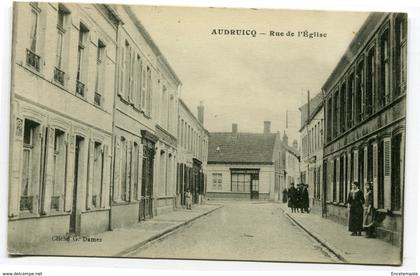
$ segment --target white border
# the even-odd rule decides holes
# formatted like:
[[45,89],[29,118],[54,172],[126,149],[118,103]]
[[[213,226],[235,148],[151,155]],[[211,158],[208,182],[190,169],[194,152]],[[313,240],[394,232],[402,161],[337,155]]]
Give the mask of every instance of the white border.
[[[408,79],[407,118],[406,165],[405,178],[406,178],[405,193],[404,258],[402,267],[383,267],[375,266],[277,263],[182,261],[97,258],[66,258],[62,257],[50,258],[39,257],[25,258],[8,258],[6,253],[7,225],[8,150],[9,140],[11,35],[12,23],[12,4],[11,0],[0,1],[0,26],[2,38],[0,57],[1,62],[0,71],[1,86],[0,105],[0,211],[0,273],[7,272],[33,272],[42,271],[44,275],[84,275],[88,274],[117,275],[151,273],[167,273],[171,270],[175,270],[170,274],[181,275],[214,274],[215,270],[227,275],[235,271],[240,271],[241,275],[259,273],[279,275],[279,270],[293,275],[302,273],[319,275],[324,274],[336,275],[338,271],[344,274],[359,272],[370,275],[389,275],[393,272],[405,271],[410,272],[419,271],[415,263],[420,263],[418,251],[419,245],[418,233],[420,229],[418,215],[420,210],[417,201],[420,196],[419,182],[420,165],[419,160],[420,150],[420,128],[417,120],[420,118],[420,95],[416,90],[420,85],[420,54],[420,41],[419,37],[420,23],[420,1],[416,0],[395,1],[389,0],[352,0],[347,2],[334,0],[297,0],[291,1],[251,0],[238,0],[234,1],[220,0],[204,0],[199,2],[192,0],[141,0],[141,4],[214,7],[305,9],[325,10],[376,11],[400,11],[409,13],[408,64]],[[135,4],[140,4],[140,1],[128,0],[123,1],[111,0],[104,0],[100,2]],[[76,2],[93,2],[80,0]]]

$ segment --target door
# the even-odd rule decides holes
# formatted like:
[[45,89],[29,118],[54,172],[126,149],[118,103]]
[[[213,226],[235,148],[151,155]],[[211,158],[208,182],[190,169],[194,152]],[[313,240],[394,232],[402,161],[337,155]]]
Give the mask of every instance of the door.
[[144,146],[144,152],[142,174],[142,184],[141,189],[142,195],[140,205],[140,220],[144,220],[149,219],[153,217],[153,171],[154,149],[154,144],[150,143],[146,143]]
[[258,174],[251,174],[251,186],[250,193],[251,199],[259,199],[259,179]]
[[77,234],[77,224],[78,220],[77,213],[77,196],[79,177],[79,165],[80,161],[81,147],[83,140],[84,139],[78,136],[76,137],[75,152],[74,174],[74,183],[72,197],[72,209],[70,217],[70,222],[69,233]]

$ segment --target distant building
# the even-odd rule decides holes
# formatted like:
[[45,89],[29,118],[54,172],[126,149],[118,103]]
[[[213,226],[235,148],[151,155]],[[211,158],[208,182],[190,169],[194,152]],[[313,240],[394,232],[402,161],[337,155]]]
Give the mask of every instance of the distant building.
[[280,188],[279,192],[281,193],[283,190],[288,188],[292,183],[296,184],[300,183],[300,169],[299,165],[300,155],[298,147],[298,141],[294,140],[291,147],[288,142],[288,137],[285,131],[282,140],[280,149],[281,161],[279,165],[280,167],[278,171],[280,177],[279,182]]
[[324,134],[324,120],[323,97],[322,93],[319,93],[310,99],[309,118],[308,115],[308,103],[299,108],[301,115],[301,126],[300,130],[301,142],[301,157],[300,162],[301,182],[309,185],[310,206],[313,211],[321,213],[322,209],[321,199],[324,195],[322,189],[322,174]]
[[374,189],[374,207],[377,208],[378,236],[396,245],[400,245],[402,241],[405,147],[407,56],[407,15],[395,13],[372,13],[367,19],[322,88],[325,92],[325,127],[326,133],[323,156],[324,160],[324,189],[326,193],[325,201],[328,217],[343,223],[347,223],[346,198],[353,182],[357,181],[365,193],[366,182],[372,182]]
[[206,191],[206,168],[208,153],[209,132],[204,127],[204,107],[201,103],[196,110],[198,110],[197,117],[194,115],[183,101],[179,98],[178,117],[178,125],[177,172],[177,206],[185,205],[185,193],[188,189],[192,193],[193,199],[193,203],[201,203]]
[[[281,183],[284,182],[285,174],[285,166],[286,155],[283,150],[287,147],[283,147],[279,132],[275,133],[271,133],[271,122],[264,122],[264,133],[245,133],[239,132],[237,124],[232,124],[232,132],[224,133],[210,133],[208,165],[207,166],[208,177],[207,192],[207,198],[231,198],[248,199],[279,200],[281,193]],[[297,151],[292,150],[292,152],[297,153]]]

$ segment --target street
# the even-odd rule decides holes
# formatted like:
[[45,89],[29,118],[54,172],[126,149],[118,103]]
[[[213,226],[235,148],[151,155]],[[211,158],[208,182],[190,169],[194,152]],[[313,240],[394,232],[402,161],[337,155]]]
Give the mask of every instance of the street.
[[309,238],[304,232],[294,225],[283,214],[278,204],[250,201],[223,202],[224,206],[211,214],[200,219],[182,228],[173,234],[149,244],[130,253],[128,257],[195,259],[240,260],[291,261],[320,262],[332,262],[331,258],[325,255],[318,244]]

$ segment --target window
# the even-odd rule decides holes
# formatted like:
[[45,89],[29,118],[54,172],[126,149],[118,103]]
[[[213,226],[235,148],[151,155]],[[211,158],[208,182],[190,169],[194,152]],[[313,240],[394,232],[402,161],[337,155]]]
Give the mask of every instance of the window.
[[378,145],[378,155],[377,153],[378,159],[378,189],[377,193],[378,199],[378,207],[379,209],[383,209],[385,207],[384,190],[384,141],[382,140]]
[[65,140],[65,134],[62,130],[55,129],[54,142],[53,165],[53,174],[51,206],[51,209],[59,210],[63,210],[63,199],[62,197],[64,193],[65,182],[66,172],[66,148],[64,138]]
[[345,82],[341,85],[340,90],[340,113],[339,111],[340,117],[340,124],[341,132],[344,132],[346,129],[346,107],[346,84]]
[[142,73],[143,72],[142,67],[142,61],[139,55],[137,55],[137,79],[136,77],[137,83],[136,89],[137,94],[136,101],[136,107],[139,109],[141,109],[142,94],[142,84],[143,80]]
[[33,210],[34,202],[34,196],[37,184],[36,180],[37,178],[37,173],[40,167],[39,160],[37,157],[37,154],[40,148],[40,144],[38,139],[36,137],[38,133],[40,128],[39,124],[29,120],[25,120],[24,123],[23,150],[21,189],[20,194],[20,211],[37,211]]
[[77,64],[76,86],[76,94],[77,94],[83,97],[85,96],[85,85],[84,81],[85,67],[85,49],[89,30],[86,27],[86,26],[81,23],[80,22],[79,29],[79,41],[78,45]]
[[389,40],[389,29],[386,29],[382,34],[380,38],[380,87],[378,95],[378,100],[379,106],[383,106],[390,101],[390,72],[389,53],[390,49]]
[[38,3],[30,3],[31,7],[30,24],[30,38],[29,49],[27,49],[27,53],[26,60],[27,64],[39,71],[40,67],[40,56],[36,53],[38,53],[37,45],[39,33],[39,16],[40,10],[38,6]]
[[251,179],[251,175],[249,174],[242,174],[232,173],[232,192],[250,192]]
[[105,51],[106,47],[104,43],[100,40],[98,40],[97,50],[96,67],[96,75],[95,88],[94,103],[100,107],[103,103],[103,84],[105,80],[104,78],[105,70],[105,65],[106,63],[104,59],[105,59]]
[[147,79],[146,96],[146,114],[149,116],[151,116],[151,106],[152,88],[152,83],[151,70],[148,65],[147,68]]
[[353,123],[353,103],[354,83],[354,73],[351,73],[348,78],[347,100],[347,127],[350,128],[352,127]]
[[66,26],[65,25],[66,21],[66,17],[69,13],[67,9],[61,4],[59,4],[58,12],[57,25],[57,41],[56,58],[56,62],[54,70],[54,80],[62,85],[64,85],[64,74],[65,74],[63,70],[63,56],[64,42],[66,30]]
[[406,88],[407,74],[407,16],[404,14],[400,14],[396,17],[395,24],[395,43],[396,47],[395,49],[396,81],[396,85],[395,94],[400,95],[401,93],[405,93]]
[[374,107],[375,85],[375,50],[374,46],[368,51],[367,58],[366,83],[365,102],[365,117],[369,116],[373,113]]
[[94,145],[94,150],[93,171],[93,175],[92,196],[92,205],[96,208],[100,208],[101,206],[102,185],[103,179],[103,162],[104,156],[102,147],[103,147],[101,143],[99,142],[95,142]]
[[338,90],[334,92],[333,110],[334,114],[333,121],[333,137],[335,137],[338,135],[339,131],[338,119],[339,113],[339,95]]
[[[332,98],[331,96],[328,100],[327,107],[327,118],[326,122],[327,126],[326,125],[327,135],[327,141],[331,141],[332,135]],[[302,142],[302,146],[304,145]]]
[[364,80],[363,82],[364,74],[364,64],[363,60],[358,63],[356,73],[356,79],[355,108],[354,107],[355,115],[354,113],[355,122],[357,123],[361,122],[362,118],[363,106],[362,107],[363,102],[362,98],[364,87]]
[[213,173],[212,176],[212,189],[215,190],[222,190],[222,174],[220,173]]

